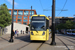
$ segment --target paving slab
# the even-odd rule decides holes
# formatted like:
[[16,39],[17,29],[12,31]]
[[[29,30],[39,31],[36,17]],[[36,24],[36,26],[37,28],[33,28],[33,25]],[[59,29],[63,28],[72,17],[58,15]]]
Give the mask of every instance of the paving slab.
[[[19,35],[19,37],[16,37],[14,38],[14,42],[12,43],[8,42],[10,38],[10,35],[5,36],[7,35],[5,35],[1,36],[0,39],[1,40],[0,43],[0,50],[4,50],[6,49],[7,47],[7,50],[12,47],[9,47],[13,45],[14,47],[14,45],[19,43],[20,42],[24,42],[23,39],[24,38],[26,37],[24,36],[28,36],[29,38],[29,34],[26,35]],[[22,36],[23,36],[23,37],[22,38]],[[20,39],[20,37],[21,37],[21,38]],[[4,49],[4,48],[5,48],[5,49]]]
[[29,44],[26,42],[18,42],[20,43],[16,43],[13,45],[8,46],[2,49],[3,50],[19,50],[19,48],[21,48],[23,46]]
[[[55,39],[56,45],[49,45],[51,44],[51,40],[53,39],[51,39],[43,44],[40,49],[39,47],[39,50],[67,50],[64,48],[66,48],[61,41],[56,38]],[[60,48],[60,46],[61,46],[61,47]],[[63,46],[65,47],[62,47]]]
[[75,50],[75,40],[70,39],[66,37],[65,38],[63,35],[58,37],[59,38],[67,45],[67,49],[68,48],[71,50]]
[[32,43],[27,46],[21,49],[22,50],[35,50],[42,44],[40,43]]
[[[7,36],[5,37],[5,36],[2,36],[2,38],[0,37],[0,39],[1,41],[0,41],[0,50],[19,50],[20,49],[20,50],[36,50],[42,44],[37,42],[36,44],[34,41],[33,43],[30,43],[31,41],[30,41],[29,34],[26,34],[26,35],[19,35],[19,37],[15,37],[15,39],[14,39],[14,43],[10,43],[8,41],[10,38],[9,38],[10,36]],[[51,35],[50,35],[50,39],[44,43],[42,46],[39,48],[39,50],[68,50],[68,48],[63,44],[63,42],[66,43],[66,45],[70,48],[70,50],[74,50],[75,49],[75,41],[74,40],[68,39],[69,38],[63,37],[64,35],[58,35],[58,33],[55,38],[56,45],[50,45],[52,40]],[[58,40],[61,39],[61,40]],[[57,37],[59,37],[57,38]],[[58,38],[60,38],[58,39]],[[63,40],[61,41],[61,40]],[[62,42],[62,41],[64,41]],[[74,46],[74,47],[73,47]]]

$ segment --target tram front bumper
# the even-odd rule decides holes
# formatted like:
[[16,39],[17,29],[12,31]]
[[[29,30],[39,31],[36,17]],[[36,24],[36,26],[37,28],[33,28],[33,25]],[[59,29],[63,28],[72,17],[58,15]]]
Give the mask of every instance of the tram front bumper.
[[30,40],[42,40],[46,41],[46,37],[44,36],[30,36]]

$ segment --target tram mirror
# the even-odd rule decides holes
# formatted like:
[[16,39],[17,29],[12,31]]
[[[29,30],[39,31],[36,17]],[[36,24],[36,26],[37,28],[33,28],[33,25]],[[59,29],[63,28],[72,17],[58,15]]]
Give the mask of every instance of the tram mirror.
[[31,28],[34,29],[34,27]]

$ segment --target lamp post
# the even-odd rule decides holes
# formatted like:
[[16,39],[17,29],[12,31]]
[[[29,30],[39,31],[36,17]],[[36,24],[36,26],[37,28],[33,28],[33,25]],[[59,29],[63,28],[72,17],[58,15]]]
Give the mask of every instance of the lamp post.
[[55,38],[55,0],[53,0],[52,3],[52,41],[50,45],[56,45]]
[[31,7],[31,17],[32,15],[32,5]]
[[9,41],[10,42],[14,42],[13,37],[13,33],[14,35],[13,30],[13,25],[14,13],[14,0],[13,0],[13,4],[12,13],[12,19],[11,30],[11,37]]

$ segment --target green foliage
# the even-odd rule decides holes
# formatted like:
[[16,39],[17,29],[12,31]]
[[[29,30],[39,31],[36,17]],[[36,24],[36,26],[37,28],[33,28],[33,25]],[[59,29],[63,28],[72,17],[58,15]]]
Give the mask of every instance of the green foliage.
[[30,24],[27,25],[30,26]]
[[11,23],[11,14],[10,16],[9,11],[6,5],[7,4],[3,4],[1,5],[0,6],[0,26],[4,28],[5,27]]
[[73,22],[73,27],[75,30],[75,22]]
[[66,21],[65,25],[67,29],[73,29],[74,23],[73,22],[68,20],[69,21]]
[[60,29],[74,29],[75,27],[75,23],[73,21],[67,20],[69,21],[65,21],[67,22],[63,24],[64,23],[60,23],[60,24],[56,26],[56,30],[57,28]]
[[65,29],[65,24],[61,23],[60,24],[56,26],[56,28],[61,29]]

